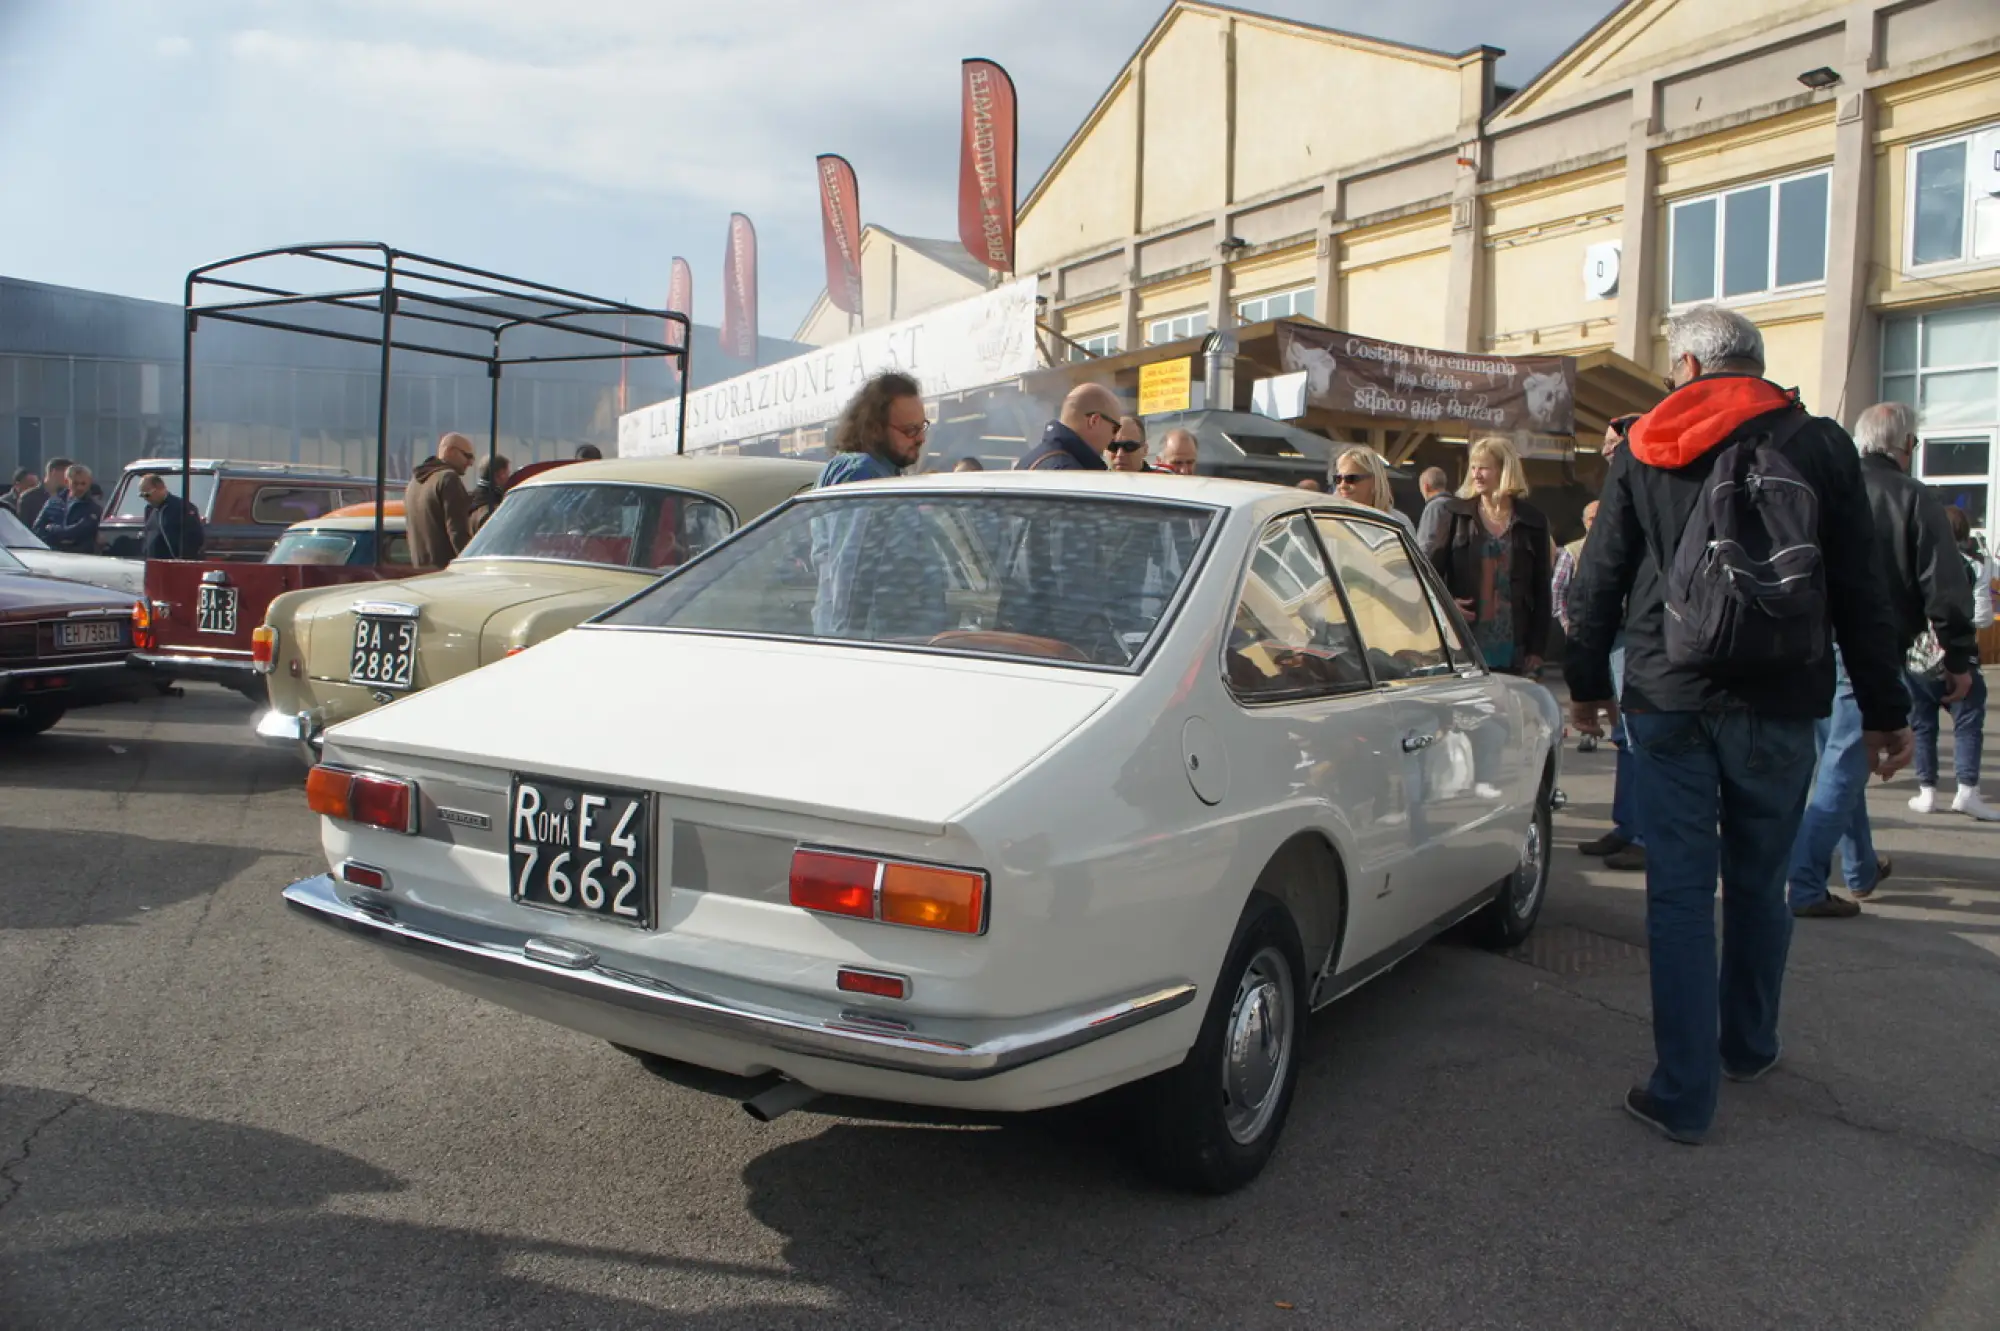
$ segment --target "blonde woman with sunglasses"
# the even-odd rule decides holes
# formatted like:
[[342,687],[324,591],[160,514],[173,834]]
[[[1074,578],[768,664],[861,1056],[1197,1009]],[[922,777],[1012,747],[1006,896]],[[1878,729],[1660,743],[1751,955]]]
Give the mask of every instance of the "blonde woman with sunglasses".
[[1408,516],[1395,507],[1387,465],[1371,448],[1351,448],[1340,453],[1329,478],[1336,497],[1391,515],[1414,539],[1416,534],[1414,523]]

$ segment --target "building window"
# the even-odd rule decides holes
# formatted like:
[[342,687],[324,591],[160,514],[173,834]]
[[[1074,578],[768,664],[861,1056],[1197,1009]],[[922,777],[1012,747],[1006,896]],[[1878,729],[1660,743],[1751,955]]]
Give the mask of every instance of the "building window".
[[1670,295],[1673,305],[1748,297],[1821,284],[1825,279],[1830,174],[1824,170],[1674,204],[1670,212]]
[[1075,338],[1070,349],[1069,360],[1081,362],[1096,357],[1114,355],[1122,350],[1122,335],[1114,331],[1090,336]]
[[1146,340],[1148,345],[1157,345],[1204,334],[1209,331],[1209,318],[1206,311],[1195,311],[1170,316],[1150,321],[1147,326]]
[[1996,429],[2000,429],[2000,305],[1983,305],[1887,320],[1883,325],[1882,397],[1910,404],[1917,409],[1919,446],[1914,463],[1914,474],[1932,486],[1946,504],[1965,508],[1974,530],[1990,530],[1990,494],[2000,478],[1995,471],[2000,452],[1995,446]]
[[1990,127],[1948,140],[1919,146],[1911,152],[1908,219],[1909,268],[2000,258],[2000,179],[2000,128]]
[[1314,289],[1309,286],[1290,291],[1274,293],[1244,301],[1238,305],[1238,323],[1247,325],[1292,315],[1316,317],[1316,295]]

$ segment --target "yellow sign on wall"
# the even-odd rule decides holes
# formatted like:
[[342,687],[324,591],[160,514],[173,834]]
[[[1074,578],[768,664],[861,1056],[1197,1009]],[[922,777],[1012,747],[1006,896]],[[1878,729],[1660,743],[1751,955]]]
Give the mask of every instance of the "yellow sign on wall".
[[1190,408],[1192,364],[1191,357],[1145,365],[1140,368],[1138,411],[1142,416],[1168,412],[1184,411]]

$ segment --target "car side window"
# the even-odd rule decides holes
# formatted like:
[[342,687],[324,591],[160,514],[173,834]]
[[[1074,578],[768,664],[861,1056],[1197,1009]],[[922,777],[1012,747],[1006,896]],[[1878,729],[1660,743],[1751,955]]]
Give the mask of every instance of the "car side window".
[[391,565],[410,565],[412,561],[407,535],[395,534],[387,537],[387,558],[384,562]]
[[252,504],[251,522],[262,525],[286,525],[319,518],[338,506],[343,492],[332,488],[319,486],[288,487],[266,486],[258,489]]
[[1332,555],[1370,663],[1383,681],[1449,675],[1455,668],[1432,609],[1431,593],[1400,533],[1390,525],[1322,514],[1314,522]]
[[1310,519],[1296,514],[1271,522],[1257,542],[1229,628],[1225,650],[1225,673],[1232,692],[1244,702],[1290,701],[1368,687],[1372,683],[1340,595],[1327,571]]

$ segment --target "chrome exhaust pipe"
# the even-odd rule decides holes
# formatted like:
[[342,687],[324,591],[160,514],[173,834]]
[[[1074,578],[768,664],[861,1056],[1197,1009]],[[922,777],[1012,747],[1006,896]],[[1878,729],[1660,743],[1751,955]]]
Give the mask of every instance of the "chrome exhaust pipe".
[[821,1093],[804,1084],[773,1073],[772,1082],[756,1094],[742,1102],[742,1109],[759,1122],[768,1123],[817,1099]]

